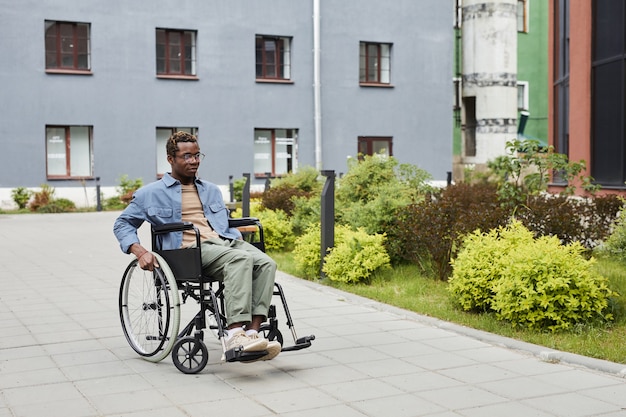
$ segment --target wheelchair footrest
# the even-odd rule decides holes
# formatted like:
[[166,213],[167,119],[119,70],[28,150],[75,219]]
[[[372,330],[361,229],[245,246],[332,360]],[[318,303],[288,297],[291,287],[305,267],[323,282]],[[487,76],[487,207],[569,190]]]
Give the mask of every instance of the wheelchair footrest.
[[282,352],[289,351],[295,351],[307,348],[311,346],[311,342],[315,339],[315,335],[312,335],[303,337],[297,339],[295,345],[282,348]]
[[243,351],[241,346],[229,350],[225,352],[225,358],[226,362],[244,362],[255,361],[268,354],[268,350],[258,351]]

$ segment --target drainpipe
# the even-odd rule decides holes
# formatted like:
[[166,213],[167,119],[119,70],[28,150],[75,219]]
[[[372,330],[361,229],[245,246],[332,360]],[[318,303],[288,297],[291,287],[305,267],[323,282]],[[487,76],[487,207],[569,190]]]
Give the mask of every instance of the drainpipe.
[[321,98],[320,53],[320,0],[313,0],[313,58],[314,66],[313,70],[314,74],[313,86],[314,92],[314,123],[315,145],[315,162],[317,170],[322,170],[322,145],[321,122]]

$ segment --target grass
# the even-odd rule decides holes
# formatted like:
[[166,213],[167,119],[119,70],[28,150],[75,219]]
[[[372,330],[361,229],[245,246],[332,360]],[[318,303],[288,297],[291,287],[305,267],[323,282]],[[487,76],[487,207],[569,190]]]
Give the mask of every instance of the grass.
[[[619,261],[608,258],[598,258],[594,267],[598,273],[609,279],[611,288],[621,294],[612,304],[615,321],[609,325],[586,324],[578,326],[571,330],[554,333],[527,329],[513,328],[509,323],[497,320],[493,314],[484,313],[480,314],[464,312],[454,305],[447,291],[447,283],[424,276],[415,265],[403,265],[376,275],[369,284],[344,284],[327,281],[319,281],[322,284],[421,314],[473,328],[558,350],[619,363],[626,363],[626,281],[624,277],[626,265]],[[299,276],[290,253],[272,253],[271,255],[278,263],[280,270],[295,276]]]

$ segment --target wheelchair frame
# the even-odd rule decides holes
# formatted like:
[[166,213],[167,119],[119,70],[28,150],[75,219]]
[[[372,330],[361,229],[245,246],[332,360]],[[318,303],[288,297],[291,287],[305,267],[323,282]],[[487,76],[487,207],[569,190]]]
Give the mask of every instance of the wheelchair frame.
[[[159,362],[171,353],[174,365],[183,373],[192,374],[202,371],[208,362],[208,350],[204,342],[204,329],[211,329],[221,342],[223,358],[227,362],[245,362],[254,361],[266,355],[268,351],[244,352],[242,345],[226,351],[225,337],[226,318],[225,314],[224,287],[223,283],[202,274],[200,239],[199,231],[193,224],[180,222],[152,227],[152,250],[160,266],[153,271],[144,271],[139,268],[137,259],[132,260],[125,271],[120,285],[119,298],[119,314],[124,334],[131,347],[145,360]],[[273,294],[279,297],[293,340],[293,346],[284,346],[283,334],[279,330],[275,304],[270,305],[267,320],[262,325],[259,333],[269,340],[279,342],[283,352],[299,350],[310,347],[315,335],[298,338],[281,284],[275,283]],[[245,240],[265,252],[263,226],[257,218],[229,218],[229,226],[241,229]],[[160,237],[164,234],[186,230],[195,230],[197,247],[171,250],[161,250]],[[200,306],[198,313],[180,331],[180,306],[189,299],[195,300]]]

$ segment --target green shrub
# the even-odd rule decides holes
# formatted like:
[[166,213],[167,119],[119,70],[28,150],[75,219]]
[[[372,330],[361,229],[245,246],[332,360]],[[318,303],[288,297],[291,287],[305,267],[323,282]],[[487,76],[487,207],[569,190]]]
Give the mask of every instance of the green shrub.
[[321,220],[321,195],[314,195],[310,197],[296,197],[292,199],[294,206],[291,219],[294,234],[298,236],[302,235],[307,229],[313,225],[319,224]]
[[[344,225],[336,225],[334,233],[335,240],[334,246],[325,257],[325,272],[330,280],[345,282],[358,282],[369,278],[372,272],[389,265],[389,258],[383,246],[384,239],[382,235],[373,236],[368,234],[363,230],[355,231]],[[311,279],[319,278],[321,269],[321,229],[319,223],[309,227],[303,235],[296,238],[293,254],[297,270],[304,278]]]
[[349,225],[353,228],[362,228],[372,234],[386,232],[388,227],[396,217],[398,209],[414,202],[422,200],[424,195],[432,190],[427,181],[432,178],[427,172],[413,165],[407,164],[401,164],[394,158],[381,155],[365,156],[361,160],[352,159],[348,161],[348,172],[337,181],[336,196],[336,209],[337,223]]
[[258,211],[257,215],[263,225],[265,246],[267,251],[282,251],[292,249],[295,238],[292,231],[291,223],[287,215],[281,210],[266,210]]
[[19,187],[11,190],[11,196],[13,200],[17,205],[19,209],[24,209],[27,205],[33,193],[33,192],[24,187]]
[[245,177],[243,177],[233,181],[233,197],[232,197],[234,201],[239,201],[239,202],[243,201],[243,189],[247,181]]
[[495,229],[487,233],[475,232],[464,240],[462,250],[453,262],[454,270],[448,289],[464,310],[493,310],[499,319],[508,321],[513,325],[554,331],[568,329],[575,324],[599,320],[613,320],[612,314],[607,312],[609,298],[618,295],[609,289],[606,278],[592,274],[593,259],[587,260],[583,255],[584,248],[577,242],[563,246],[558,238],[545,236],[537,238],[518,221],[514,221],[508,226]]
[[57,213],[72,212],[76,210],[75,202],[65,198],[56,198],[41,206],[37,210],[37,212],[42,213]]
[[626,207],[622,207],[614,223],[614,226],[612,232],[604,242],[597,248],[597,252],[609,254],[623,261],[626,261]]
[[325,257],[325,261],[322,269],[328,278],[332,281],[347,283],[356,283],[368,281],[372,274],[379,269],[390,267],[390,259],[383,246],[385,236],[380,234],[368,234],[362,229],[355,231],[345,229],[341,238],[341,243],[336,244]]
[[262,205],[267,208],[273,210],[283,210],[288,216],[292,216],[295,206],[294,199],[299,198],[309,198],[320,194],[323,184],[319,179],[319,175],[318,171],[311,167],[303,167],[298,172],[289,174],[284,177],[273,180],[270,188],[262,193]]
[[314,279],[319,278],[321,269],[321,225],[319,223],[309,226],[303,234],[295,239],[295,243],[293,253],[296,268],[302,276],[307,279]]
[[459,252],[457,257],[451,260],[452,276],[449,280],[448,290],[454,297],[457,303],[466,311],[490,311],[493,297],[493,289],[495,282],[501,278],[504,272],[498,262],[507,262],[509,253],[520,245],[531,243],[533,239],[533,233],[521,226],[519,222],[513,222],[513,229],[500,227],[492,228],[487,234],[477,230],[466,235],[460,244],[462,248]]
[[287,186],[299,189],[306,192],[317,192],[321,190],[323,183],[320,179],[320,175],[317,169],[310,166],[301,166],[297,172],[292,172],[282,177],[272,180],[271,184],[271,188],[282,186]]
[[120,198],[119,196],[113,196],[108,198],[104,199],[103,203],[103,209],[106,210],[122,210],[126,207],[128,203],[123,202]]
[[120,200],[127,205],[131,200],[134,192],[138,189],[143,186],[143,182],[141,178],[133,179],[129,179],[128,176],[125,174],[118,179],[118,186],[116,187]]
[[118,185],[116,188],[117,195],[108,198],[103,201],[103,206],[104,210],[123,210],[130,202],[134,192],[142,186],[143,182],[141,178],[139,178],[132,180],[125,174],[118,178]]

